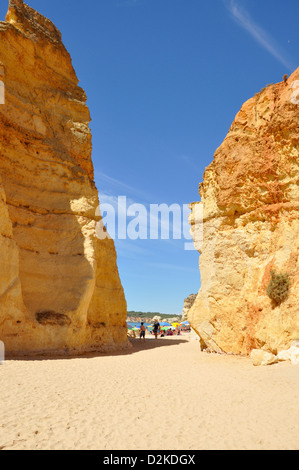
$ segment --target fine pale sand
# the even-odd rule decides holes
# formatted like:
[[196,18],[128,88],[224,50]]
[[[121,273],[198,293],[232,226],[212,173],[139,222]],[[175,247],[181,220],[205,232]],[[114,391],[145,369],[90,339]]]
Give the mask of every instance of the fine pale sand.
[[86,449],[109,450],[190,450],[213,449],[299,449],[299,367],[286,363],[263,367],[254,367],[248,358],[212,355],[200,352],[198,341],[188,341],[188,336],[155,339],[147,339],[144,344],[132,339],[133,348],[125,352],[68,359],[8,360],[0,369],[1,390],[0,413],[0,449]]

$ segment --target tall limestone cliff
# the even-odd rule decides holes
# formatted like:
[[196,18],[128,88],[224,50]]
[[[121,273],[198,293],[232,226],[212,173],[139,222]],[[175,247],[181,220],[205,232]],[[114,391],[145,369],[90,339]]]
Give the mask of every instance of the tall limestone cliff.
[[191,308],[195,301],[197,295],[193,294],[190,294],[186,299],[185,297],[184,304],[182,314],[182,321],[188,321],[188,314]]
[[116,254],[113,241],[109,238],[101,240],[95,236],[95,230],[100,220],[96,210],[99,204],[97,191],[94,182],[91,149],[90,117],[86,102],[85,92],[79,87],[70,57],[61,40],[61,34],[50,21],[19,0],[10,0],[6,21],[0,23],[0,80],[5,86],[5,101],[0,104],[0,337],[4,343],[8,354],[52,353],[57,352],[71,353],[92,350],[103,350],[128,346],[126,330],[126,303],[116,264]]
[[[196,246],[200,252],[201,288],[187,318],[199,335],[203,346],[213,351],[236,354],[248,354],[254,348],[267,350],[275,353],[288,348],[294,339],[299,339],[299,152],[299,68],[289,78],[280,83],[267,87],[243,105],[236,117],[223,143],[216,151],[213,162],[205,171],[204,180],[200,187],[201,202],[191,204],[192,212],[190,218],[191,228]],[[274,301],[267,291],[272,277],[271,271],[274,275],[283,274],[290,283],[287,297],[282,302]],[[201,244],[201,228],[203,224],[203,240]]]

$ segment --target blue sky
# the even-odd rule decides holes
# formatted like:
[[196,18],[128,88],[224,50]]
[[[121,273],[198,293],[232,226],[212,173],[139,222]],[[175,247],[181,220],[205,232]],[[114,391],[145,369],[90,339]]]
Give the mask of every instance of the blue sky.
[[[299,0],[91,0],[84,2],[77,0],[27,0],[30,5],[52,20],[62,33],[63,40],[71,55],[81,86],[85,89],[92,118],[93,156],[96,183],[102,201],[113,200],[119,195],[126,196],[129,202],[145,204],[186,204],[199,199],[198,184],[202,181],[204,169],[212,162],[214,152],[224,139],[235,116],[244,102],[269,83],[281,81],[284,74],[290,74],[298,65],[298,28]],[[129,310],[157,311],[168,313],[181,313],[185,296],[199,291],[200,281],[197,251],[184,251],[184,240],[116,240],[119,270],[126,296]],[[0,0],[0,12],[3,20],[9,1]]]

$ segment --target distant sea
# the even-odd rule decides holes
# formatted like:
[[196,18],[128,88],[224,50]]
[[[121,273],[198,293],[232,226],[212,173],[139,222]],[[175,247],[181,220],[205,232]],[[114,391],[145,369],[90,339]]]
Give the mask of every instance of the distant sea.
[[[141,324],[140,322],[127,322],[127,325],[131,327],[133,327],[140,328]],[[152,324],[150,323],[145,323],[144,321],[144,325],[145,327],[152,326]]]

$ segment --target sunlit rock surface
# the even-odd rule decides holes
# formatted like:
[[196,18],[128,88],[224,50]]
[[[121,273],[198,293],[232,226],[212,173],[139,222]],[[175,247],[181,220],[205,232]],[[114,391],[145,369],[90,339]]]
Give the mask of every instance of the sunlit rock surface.
[[[204,346],[212,351],[237,354],[248,354],[254,349],[262,349],[274,353],[289,348],[292,341],[299,338],[299,221],[298,217],[299,201],[299,68],[285,81],[267,87],[244,104],[235,119],[226,138],[215,154],[213,162],[205,171],[204,180],[200,187],[201,202],[191,204],[192,210],[190,221],[196,247],[201,253],[199,265],[201,274],[201,288],[187,318],[200,336]],[[290,279],[289,296],[280,305],[273,303],[267,294],[271,271],[288,274]],[[199,240],[201,224],[200,212],[203,212],[203,243]]]

